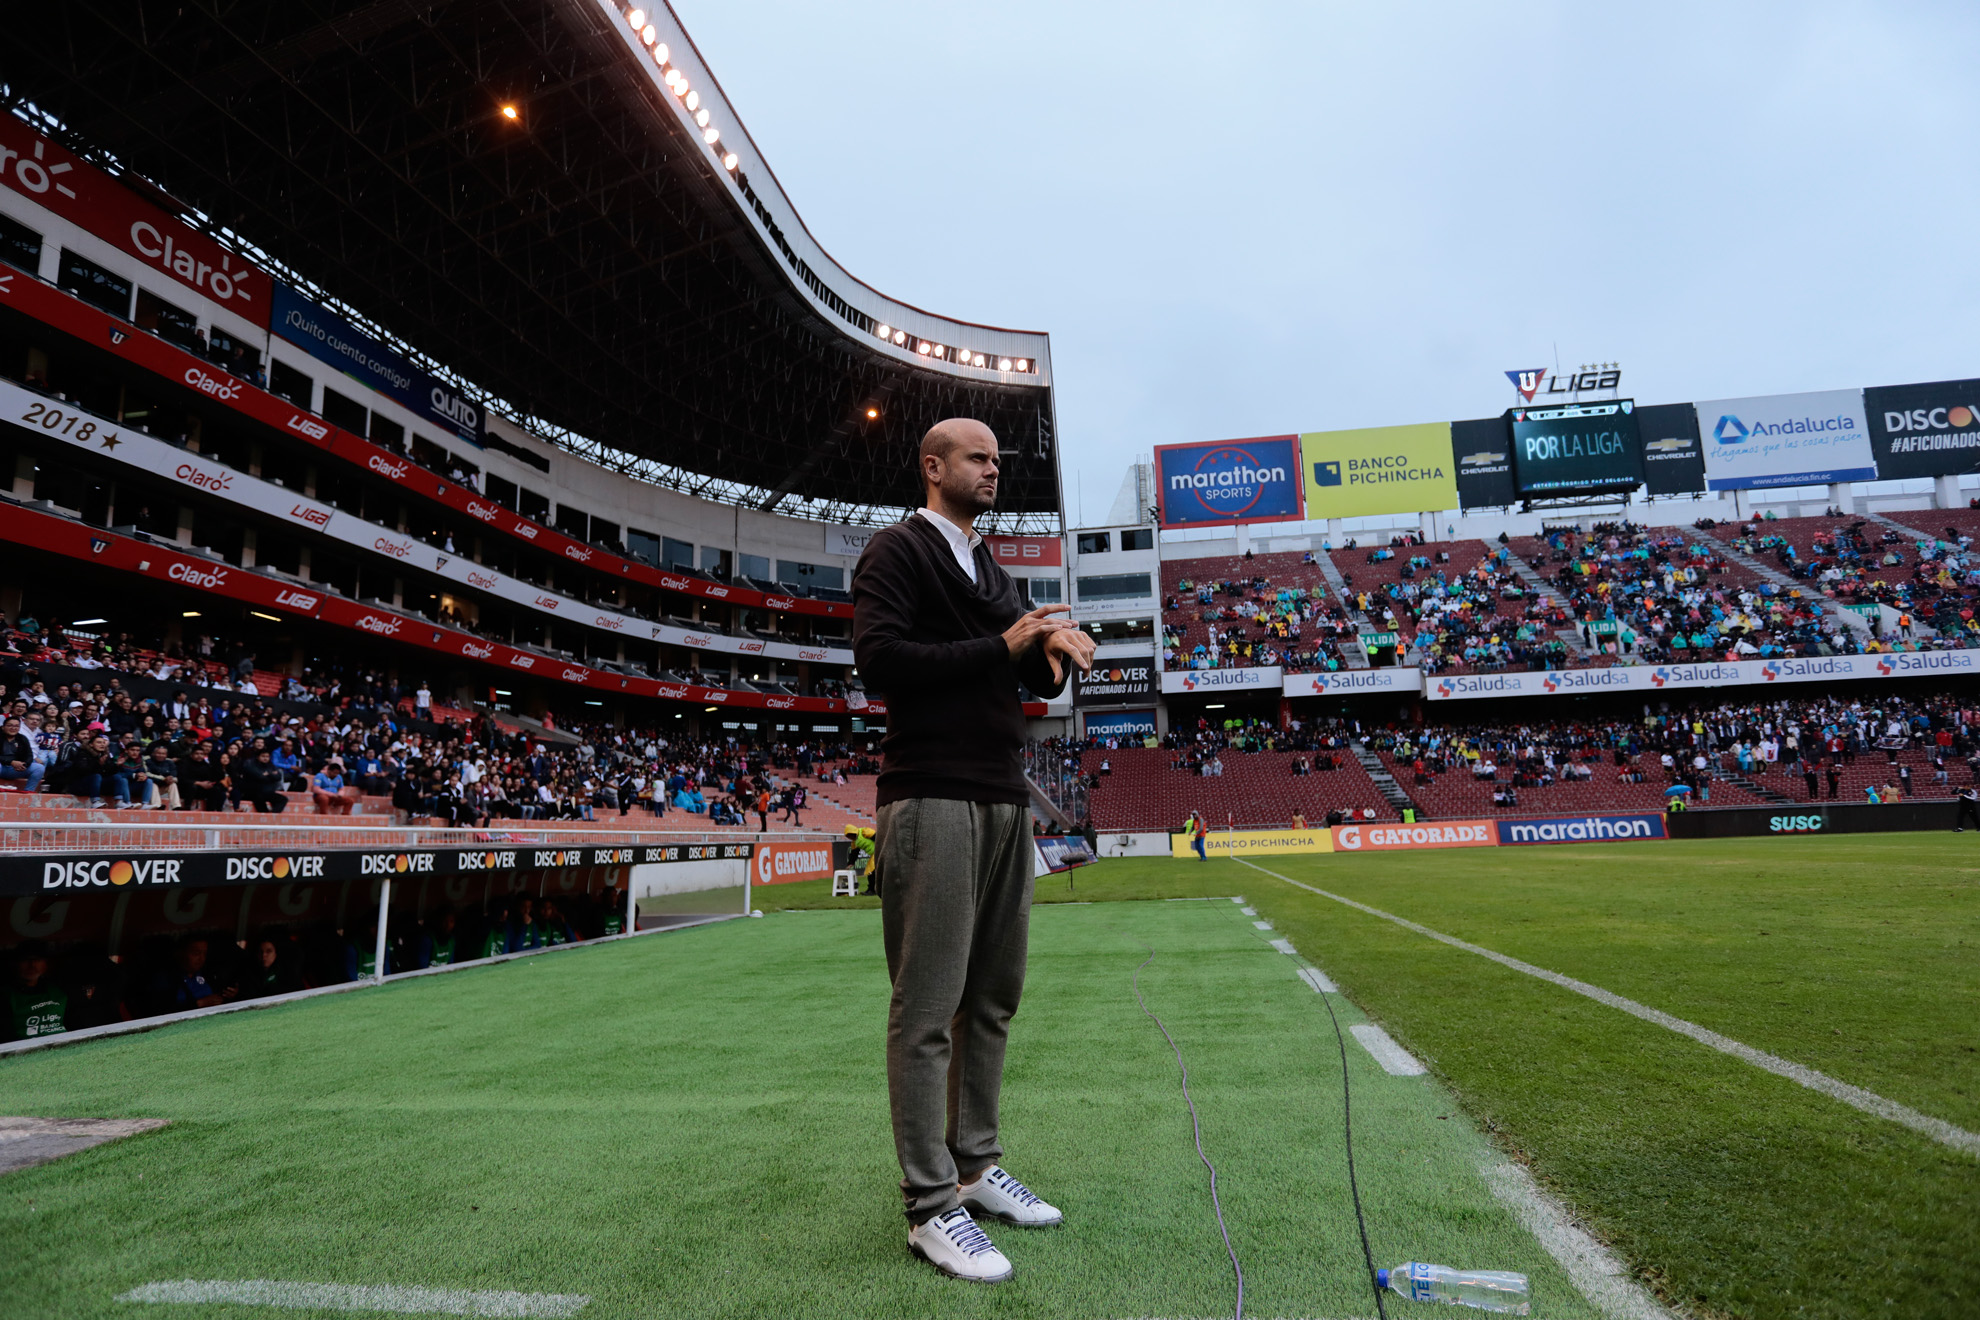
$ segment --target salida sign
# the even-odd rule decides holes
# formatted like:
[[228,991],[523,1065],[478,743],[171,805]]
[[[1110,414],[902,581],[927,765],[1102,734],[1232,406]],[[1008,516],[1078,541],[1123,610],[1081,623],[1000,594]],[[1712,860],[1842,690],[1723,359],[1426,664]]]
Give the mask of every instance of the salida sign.
[[0,184],[136,258],[157,271],[261,328],[269,325],[271,280],[257,267],[161,209],[139,199],[110,176],[37,133],[11,115],[0,115]]

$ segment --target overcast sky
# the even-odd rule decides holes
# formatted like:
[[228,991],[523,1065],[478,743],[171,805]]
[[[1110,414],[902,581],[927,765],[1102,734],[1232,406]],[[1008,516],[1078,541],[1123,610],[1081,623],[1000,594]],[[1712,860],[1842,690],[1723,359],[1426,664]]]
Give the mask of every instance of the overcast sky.
[[886,293],[945,315],[1051,333],[1067,498],[1080,522],[1103,518],[1127,463],[1159,444],[1490,415],[1513,401],[1505,369],[1619,361],[1625,394],[1653,403],[1980,375],[1980,77],[1980,4],[1704,5],[1165,3],[678,0],[677,11],[811,231],[845,267]]

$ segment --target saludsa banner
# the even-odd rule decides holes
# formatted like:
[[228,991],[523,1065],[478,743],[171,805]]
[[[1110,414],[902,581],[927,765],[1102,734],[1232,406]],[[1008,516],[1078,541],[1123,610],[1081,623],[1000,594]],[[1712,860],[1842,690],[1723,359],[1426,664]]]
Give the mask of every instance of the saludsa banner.
[[1980,650],[1954,650],[1616,667],[1612,668],[1471,675],[1436,675],[1427,680],[1424,696],[1433,701],[1520,696],[1576,695],[1604,691],[1653,692],[1672,689],[1874,679],[1973,675],[1980,666]]

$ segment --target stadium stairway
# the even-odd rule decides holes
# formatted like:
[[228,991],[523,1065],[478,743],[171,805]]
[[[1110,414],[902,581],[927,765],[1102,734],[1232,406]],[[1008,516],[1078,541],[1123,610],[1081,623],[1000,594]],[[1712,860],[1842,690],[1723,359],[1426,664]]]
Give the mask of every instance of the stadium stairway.
[[1106,753],[1112,769],[1088,793],[1094,825],[1102,831],[1173,831],[1180,828],[1191,811],[1201,811],[1214,826],[1288,826],[1297,808],[1311,826],[1322,823],[1329,809],[1352,810],[1358,820],[1365,809],[1374,809],[1378,819],[1395,820],[1400,818],[1355,758],[1342,756],[1340,769],[1294,776],[1291,767],[1299,752],[1223,752],[1224,775],[1204,777],[1171,767],[1176,754],[1168,749],[1124,748]]
[[[1712,534],[1720,543],[1717,550],[1731,563],[1741,567],[1761,581],[1772,584],[1784,591],[1808,591],[1809,584],[1800,582],[1735,548],[1731,543],[1738,531],[1737,524],[1722,524],[1712,529]],[[1842,624],[1859,635],[1859,641],[1870,641],[1874,634],[1870,621],[1852,611],[1841,609],[1828,600],[1825,604],[1825,612],[1836,614]],[[1815,520],[1831,526],[1837,520]],[[1767,533],[1769,524],[1762,524],[1763,534]]]
[[[1374,631],[1365,615],[1351,606],[1350,593],[1329,553],[1315,554],[1316,565],[1334,600],[1346,611],[1359,632]],[[1367,670],[1371,666],[1364,647],[1357,643],[1342,648],[1342,659],[1349,669]]]
[[[1868,521],[1877,523],[1892,529],[1909,538],[1916,540],[1938,540],[1939,536],[1898,521],[1884,514],[1870,513],[1862,516]],[[1932,515],[1940,511],[1932,510],[1921,510],[1915,512],[1928,514],[1926,521],[1933,521]],[[1910,512],[1906,516],[1914,516]]]
[[[1536,546],[1544,553],[1547,544],[1538,538],[1521,538],[1508,544],[1508,567],[1534,592],[1572,617],[1575,613],[1564,594],[1543,576],[1528,559],[1521,547],[1521,540]],[[1602,653],[1588,644],[1576,628],[1556,628],[1553,635],[1567,645],[1574,656],[1585,662],[1602,659]]]
[[1355,759],[1368,774],[1372,783],[1400,816],[1405,809],[1416,810],[1419,819],[1423,814],[1417,803],[1404,791],[1394,776],[1375,753],[1369,750],[1364,741],[1350,741],[1349,748]]

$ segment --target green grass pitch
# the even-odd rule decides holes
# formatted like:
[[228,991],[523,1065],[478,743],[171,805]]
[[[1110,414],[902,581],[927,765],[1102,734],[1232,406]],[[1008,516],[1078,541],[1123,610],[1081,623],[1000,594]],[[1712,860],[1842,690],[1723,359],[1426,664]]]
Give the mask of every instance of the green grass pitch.
[[[172,1127],[0,1179],[0,1316],[267,1316],[265,1309],[120,1305],[115,1295],[154,1279],[263,1279],[590,1294],[589,1316],[1214,1316],[1231,1313],[1231,1281],[1166,1044],[1134,1004],[1129,975],[1154,947],[1142,985],[1183,1048],[1246,1280],[1248,1316],[1372,1316],[1342,1161],[1339,1056],[1322,1002],[1229,902],[1112,902],[1041,908],[1007,1076],[1007,1163],[1069,1212],[1065,1230],[996,1233],[1020,1271],[1012,1285],[982,1290],[940,1279],[904,1252],[880,1055],[886,993],[876,917],[870,900],[834,902],[812,884],[759,891],[768,916],[175,1026],[143,1035],[0,1060],[0,1113],[170,1117]],[[1146,899],[1241,893],[1341,985],[1343,1024],[1374,1018],[1433,1068],[1431,1077],[1389,1077],[1349,1038],[1357,1163],[1377,1265],[1415,1258],[1531,1273],[1536,1316],[1597,1315],[1487,1189],[1478,1169],[1512,1151],[1666,1296],[1697,1316],[1980,1315],[1980,1161],[1644,1022],[1230,862],[1118,861],[1041,882],[1040,899]],[[1980,930],[1971,839],[1870,836],[1277,859],[1268,868],[1652,1005],[1970,1129],[1980,1128]]]

